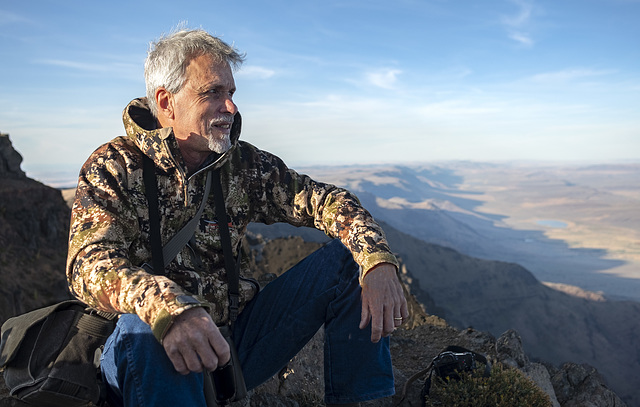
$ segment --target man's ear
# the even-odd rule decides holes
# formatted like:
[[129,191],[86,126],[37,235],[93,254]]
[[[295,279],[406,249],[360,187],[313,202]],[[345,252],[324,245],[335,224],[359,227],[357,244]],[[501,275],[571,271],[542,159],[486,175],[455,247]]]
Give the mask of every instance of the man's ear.
[[163,87],[156,88],[155,96],[158,112],[158,118],[161,122],[174,119],[174,101],[173,94],[171,93]]

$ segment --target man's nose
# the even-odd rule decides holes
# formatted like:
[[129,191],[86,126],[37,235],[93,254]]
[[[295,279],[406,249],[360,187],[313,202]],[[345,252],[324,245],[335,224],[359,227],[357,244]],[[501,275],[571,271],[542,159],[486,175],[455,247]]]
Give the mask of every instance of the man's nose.
[[233,102],[231,98],[227,98],[224,103],[224,108],[225,112],[223,113],[229,113],[233,115],[235,115],[236,112],[237,114],[238,109],[234,102]]

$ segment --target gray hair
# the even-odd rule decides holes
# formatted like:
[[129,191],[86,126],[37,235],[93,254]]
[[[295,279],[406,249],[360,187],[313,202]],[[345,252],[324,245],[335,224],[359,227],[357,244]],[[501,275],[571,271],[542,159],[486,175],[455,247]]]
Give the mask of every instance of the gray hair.
[[157,104],[155,98],[155,92],[160,86],[175,94],[180,91],[184,85],[186,78],[186,67],[191,60],[202,55],[211,55],[219,62],[226,62],[232,69],[237,70],[245,59],[245,54],[240,54],[237,50],[220,39],[211,35],[203,30],[182,30],[173,32],[166,36],[161,37],[155,42],[151,44],[145,63],[145,72],[146,92],[149,106],[153,115],[157,117]]

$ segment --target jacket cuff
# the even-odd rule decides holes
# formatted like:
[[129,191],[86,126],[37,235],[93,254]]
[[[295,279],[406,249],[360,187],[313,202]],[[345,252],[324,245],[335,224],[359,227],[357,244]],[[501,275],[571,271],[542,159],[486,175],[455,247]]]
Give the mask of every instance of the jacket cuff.
[[[208,302],[197,299],[194,297],[186,295],[180,295],[175,298],[175,303],[166,308],[161,309],[151,326],[152,333],[157,340],[161,343],[174,322],[176,317],[185,311],[192,308],[199,307],[203,307],[210,311],[212,306]],[[169,311],[170,308],[173,311]]]
[[367,257],[362,265],[361,265],[359,281],[361,286],[362,285],[364,277],[376,266],[383,263],[389,263],[395,266],[397,271],[399,268],[399,263],[396,257],[392,253],[384,252],[379,253],[375,253]]

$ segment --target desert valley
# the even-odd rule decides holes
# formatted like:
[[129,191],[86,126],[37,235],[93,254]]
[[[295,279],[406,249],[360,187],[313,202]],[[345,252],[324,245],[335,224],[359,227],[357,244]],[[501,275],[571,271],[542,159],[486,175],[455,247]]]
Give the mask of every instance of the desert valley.
[[422,240],[452,248],[473,257],[511,262],[522,265],[542,281],[560,286],[569,285],[604,295],[611,299],[630,299],[640,301],[640,177],[640,164],[596,165],[570,165],[527,163],[488,163],[450,162],[446,163],[384,166],[308,168],[304,169],[314,178],[346,187],[355,192],[375,217],[406,233]]

